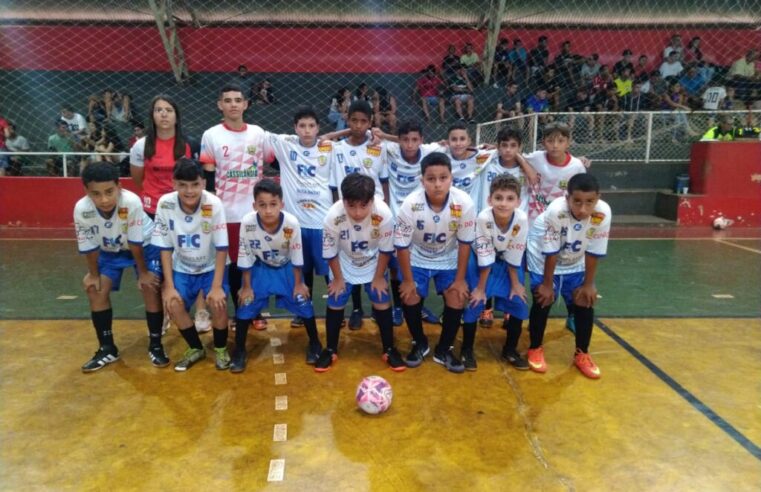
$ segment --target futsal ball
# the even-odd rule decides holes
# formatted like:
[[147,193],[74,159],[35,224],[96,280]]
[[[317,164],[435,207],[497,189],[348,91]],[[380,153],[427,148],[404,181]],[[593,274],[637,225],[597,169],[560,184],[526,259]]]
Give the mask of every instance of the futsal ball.
[[385,379],[376,375],[363,378],[356,391],[356,402],[359,408],[369,414],[375,415],[386,411],[392,403],[393,393],[391,386]]
[[731,226],[732,221],[722,216],[718,216],[713,222],[713,225],[714,229],[718,230],[722,230],[727,228],[730,224]]

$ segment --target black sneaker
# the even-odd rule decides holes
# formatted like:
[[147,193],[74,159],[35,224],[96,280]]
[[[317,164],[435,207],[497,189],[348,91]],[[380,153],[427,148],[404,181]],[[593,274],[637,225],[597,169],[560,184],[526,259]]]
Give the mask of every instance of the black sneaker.
[[432,324],[441,324],[441,319],[434,314],[430,309],[424,306],[421,311],[422,321]]
[[326,348],[321,352],[319,357],[315,363],[314,371],[319,372],[325,372],[329,370],[333,362],[337,360],[337,356],[332,349]]
[[462,373],[466,370],[462,362],[454,356],[452,346],[445,351],[435,350],[433,358],[434,362],[438,363],[446,367],[450,372],[457,373]]
[[404,371],[407,367],[405,363],[397,349],[392,347],[385,351],[382,357],[383,359],[389,366],[393,371],[400,372]]
[[314,344],[309,344],[306,350],[306,363],[310,365],[315,365],[322,351],[322,347],[319,341]]
[[246,367],[247,359],[247,352],[244,350],[240,350],[236,349],[233,353],[230,364],[229,368],[232,373],[240,373],[244,371]]
[[474,353],[472,349],[462,349],[460,355],[460,357],[465,370],[470,371],[477,371],[477,362]]
[[82,372],[87,373],[94,372],[118,360],[119,359],[118,350],[114,347],[100,347],[91,359],[81,367]]
[[167,366],[170,364],[170,360],[166,354],[162,345],[158,345],[153,347],[149,347],[149,355],[151,362],[154,367],[162,368]]
[[412,343],[411,349],[408,355],[407,355],[405,363],[406,363],[407,367],[413,368],[417,367],[421,365],[425,357],[431,352],[426,339],[426,341],[419,346],[414,340]]
[[362,319],[364,315],[363,310],[353,310],[350,316],[348,324],[350,330],[357,330],[361,329],[362,325]]
[[290,326],[294,328],[303,327],[305,323],[303,318],[299,316],[295,316],[291,321]]
[[403,311],[401,307],[394,307],[392,311],[392,317],[393,325],[396,327],[400,326],[404,323],[403,312]]
[[529,370],[529,364],[527,360],[520,356],[518,352],[514,350],[508,350],[503,347],[501,358],[510,364],[518,370]]

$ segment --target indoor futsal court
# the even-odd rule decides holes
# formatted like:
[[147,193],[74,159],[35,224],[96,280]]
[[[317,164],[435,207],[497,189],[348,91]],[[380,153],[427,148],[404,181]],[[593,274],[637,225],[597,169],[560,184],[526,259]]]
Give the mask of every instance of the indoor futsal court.
[[[56,237],[22,237],[12,229],[3,229],[1,278],[3,297],[0,326],[0,430],[0,488],[7,490],[199,490],[216,487],[232,490],[705,490],[757,490],[761,481],[761,339],[761,231],[749,228],[715,232],[707,228],[671,229],[615,228],[608,255],[599,268],[599,302],[591,352],[604,374],[600,381],[589,380],[572,367],[573,339],[559,316],[550,320],[545,341],[548,373],[518,372],[498,358],[505,334],[498,326],[477,331],[478,372],[451,374],[428,358],[421,367],[394,374],[380,359],[376,326],[368,318],[359,332],[343,330],[340,359],[332,370],[320,375],[304,363],[305,333],[282,318],[270,320],[268,330],[249,334],[250,365],[243,374],[216,371],[209,357],[186,374],[152,367],[147,358],[142,302],[128,283],[114,296],[115,334],[122,359],[94,374],[82,374],[79,367],[94,349],[86,301],[80,290],[82,266],[68,230]],[[377,417],[363,414],[354,403],[357,382],[371,374],[383,375],[394,389],[392,408]],[[175,328],[164,337],[169,357],[176,359],[184,348]],[[410,339],[405,327],[395,329],[399,348],[406,351]],[[436,339],[440,327],[427,324],[426,331]],[[525,322],[519,349],[525,352],[527,337]],[[552,314],[563,317],[564,309],[556,305]],[[325,303],[317,299],[318,313]]]

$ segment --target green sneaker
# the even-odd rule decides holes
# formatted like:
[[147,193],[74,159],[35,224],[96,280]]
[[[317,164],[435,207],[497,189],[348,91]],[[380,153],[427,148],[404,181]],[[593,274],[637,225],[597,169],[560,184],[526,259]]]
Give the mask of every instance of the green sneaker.
[[226,370],[230,368],[231,358],[226,348],[214,348],[216,356],[216,360],[215,365],[217,370]]
[[197,362],[205,358],[206,354],[205,349],[200,349],[188,348],[185,352],[182,359],[176,363],[174,367],[175,371],[181,372],[185,372],[193,365]]

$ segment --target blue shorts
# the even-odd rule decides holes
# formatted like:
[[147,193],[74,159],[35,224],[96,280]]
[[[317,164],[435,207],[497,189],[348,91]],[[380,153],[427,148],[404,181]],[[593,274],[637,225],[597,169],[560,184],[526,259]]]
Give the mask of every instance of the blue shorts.
[[[346,282],[344,292],[337,297],[329,296],[327,302],[328,307],[332,309],[343,309],[346,305],[352,292],[353,284]],[[371,288],[371,283],[369,282],[364,284],[364,288],[371,302],[375,304],[383,304],[391,302],[389,292],[382,294],[376,294]]]
[[396,276],[392,280],[402,281],[402,275],[400,265],[397,257],[395,253],[390,256],[388,266],[389,270],[396,272]]
[[433,278],[436,292],[440,295],[452,285],[456,277],[457,269],[447,270],[435,270],[412,266],[413,279],[416,285],[418,295],[422,298],[428,297],[429,281]]
[[[117,253],[99,251],[98,264],[99,272],[110,279],[112,283],[112,291],[119,291],[123,270],[132,266],[137,276],[137,270],[135,261],[131,251],[121,251]],[[163,280],[160,258],[160,250],[151,244],[144,247],[144,259],[148,271],[155,274],[159,279],[159,281]]]
[[[189,311],[198,296],[199,292],[203,292],[204,296],[208,295],[212,286],[214,275],[214,270],[199,274],[190,274],[173,271],[173,277],[175,288],[182,298],[186,311]],[[225,267],[222,287],[226,295],[230,294],[228,278],[228,268]]]
[[[585,275],[585,271],[573,273],[553,276],[553,289],[556,300],[561,294],[567,305],[574,305],[573,295],[573,291],[583,285]],[[543,275],[530,272],[530,282],[532,293],[543,281]]]
[[320,276],[328,275],[329,271],[328,262],[322,257],[322,229],[315,229],[301,228],[302,235],[303,255],[304,265],[302,271],[306,273],[313,271]]
[[[508,298],[511,287],[507,261],[497,260],[491,267],[486,286],[486,295],[487,299],[494,297],[495,301],[494,309],[522,320],[527,319],[529,311],[528,304],[519,297]],[[478,285],[479,271],[475,254],[471,254],[469,261],[466,278],[470,291]],[[463,322],[470,323],[477,321],[479,316],[485,307],[485,303],[482,302],[473,307],[468,304],[463,315]],[[520,283],[524,282],[524,274],[522,268],[518,268],[517,272]]]
[[428,103],[429,104],[434,106],[438,105],[439,97],[440,96],[425,96],[424,98]]
[[251,270],[252,286],[254,293],[254,301],[247,305],[240,304],[236,312],[236,318],[241,319],[255,319],[267,307],[271,296],[276,296],[276,307],[285,309],[297,316],[304,318],[314,318],[314,311],[312,302],[309,298],[297,302],[293,297],[295,282],[293,267],[290,263],[281,267],[272,267],[261,262],[256,262]]

